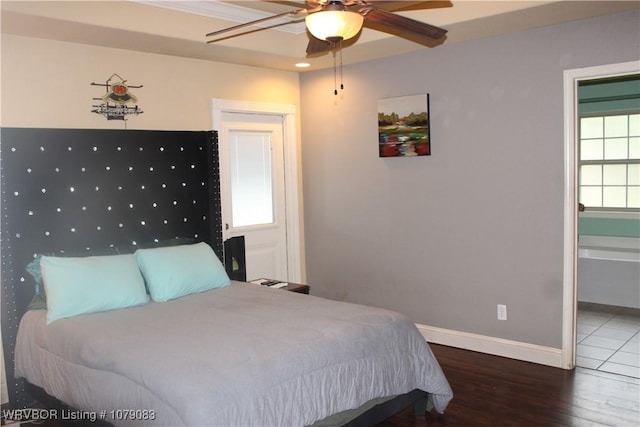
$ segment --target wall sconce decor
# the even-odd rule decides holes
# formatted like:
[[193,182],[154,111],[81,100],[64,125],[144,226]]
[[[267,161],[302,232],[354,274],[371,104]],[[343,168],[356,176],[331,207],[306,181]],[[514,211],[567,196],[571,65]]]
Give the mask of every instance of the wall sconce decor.
[[93,105],[94,109],[90,111],[102,115],[109,120],[121,120],[126,121],[128,115],[139,115],[143,112],[138,105],[128,105],[137,103],[137,97],[130,92],[128,88],[142,88],[142,85],[127,85],[126,80],[114,73],[104,84],[92,82],[91,85],[96,86],[102,86],[106,88],[106,92],[104,96],[97,98],[93,98],[94,101],[103,101],[103,103],[98,105]]

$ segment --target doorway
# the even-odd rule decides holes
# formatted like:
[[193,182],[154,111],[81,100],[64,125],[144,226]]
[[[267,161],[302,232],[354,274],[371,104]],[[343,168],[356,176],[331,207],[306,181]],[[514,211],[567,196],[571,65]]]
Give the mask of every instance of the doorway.
[[295,106],[214,99],[212,103],[213,128],[218,130],[219,142],[223,240],[242,235],[245,241],[247,279],[251,280],[263,277],[292,282],[301,282],[301,263],[298,194],[297,152]]
[[640,61],[629,62],[592,67],[569,70],[564,71],[564,120],[565,126],[564,149],[565,166],[564,185],[564,239],[563,262],[563,335],[561,367],[567,369],[573,369],[576,363],[577,317],[577,271],[578,249],[578,204],[577,189],[578,181],[577,176],[578,152],[577,147],[578,133],[578,85],[580,81],[633,74],[640,72]]

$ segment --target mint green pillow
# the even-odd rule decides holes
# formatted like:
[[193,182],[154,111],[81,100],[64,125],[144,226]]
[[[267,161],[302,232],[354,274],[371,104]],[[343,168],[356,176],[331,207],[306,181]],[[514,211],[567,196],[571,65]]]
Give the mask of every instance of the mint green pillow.
[[40,262],[43,282],[47,297],[47,324],[59,319],[84,314],[123,308],[145,304],[149,301],[144,282],[133,254],[123,255],[76,257],[57,257],[43,256]]
[[[26,310],[46,310],[46,296],[43,288],[40,261],[43,256],[77,257],[100,256],[126,254],[132,254],[136,248],[134,245],[126,244],[122,245],[113,245],[107,248],[92,249],[90,252],[85,251],[68,253],[63,251],[40,254],[36,254],[34,258],[24,269],[32,276],[35,283],[35,294],[28,306]],[[169,239],[146,243],[140,243],[138,247],[142,248],[159,247],[189,244],[195,243],[194,238],[177,236]]]
[[197,244],[147,249],[139,249],[134,253],[151,297],[154,301],[162,302],[188,295],[230,285],[230,280],[222,264],[211,247],[202,242]]

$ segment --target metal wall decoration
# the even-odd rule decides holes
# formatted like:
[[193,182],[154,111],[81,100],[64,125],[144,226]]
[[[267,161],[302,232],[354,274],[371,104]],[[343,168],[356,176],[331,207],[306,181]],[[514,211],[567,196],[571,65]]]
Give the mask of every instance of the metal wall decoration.
[[429,94],[417,95],[383,99],[378,100],[378,129],[379,139],[378,144],[380,157],[404,157],[431,155],[430,126]]
[[143,113],[139,106],[134,104],[137,102],[137,97],[130,92],[128,88],[142,88],[142,85],[128,85],[126,80],[114,73],[105,83],[98,83],[92,82],[91,85],[98,86],[102,86],[106,88],[106,92],[104,96],[92,99],[96,101],[103,101],[103,103],[98,105],[93,105],[94,108],[92,112],[103,115],[109,120],[121,120],[126,121],[128,115],[137,115]]

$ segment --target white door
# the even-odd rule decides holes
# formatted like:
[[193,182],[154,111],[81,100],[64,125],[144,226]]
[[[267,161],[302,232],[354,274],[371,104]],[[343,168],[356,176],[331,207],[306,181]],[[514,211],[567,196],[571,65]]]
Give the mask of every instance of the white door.
[[283,132],[283,118],[277,115],[223,112],[219,133],[223,234],[224,240],[237,236],[244,236],[245,242],[247,280],[262,278],[271,278],[285,281],[289,280],[287,268],[287,240]]

